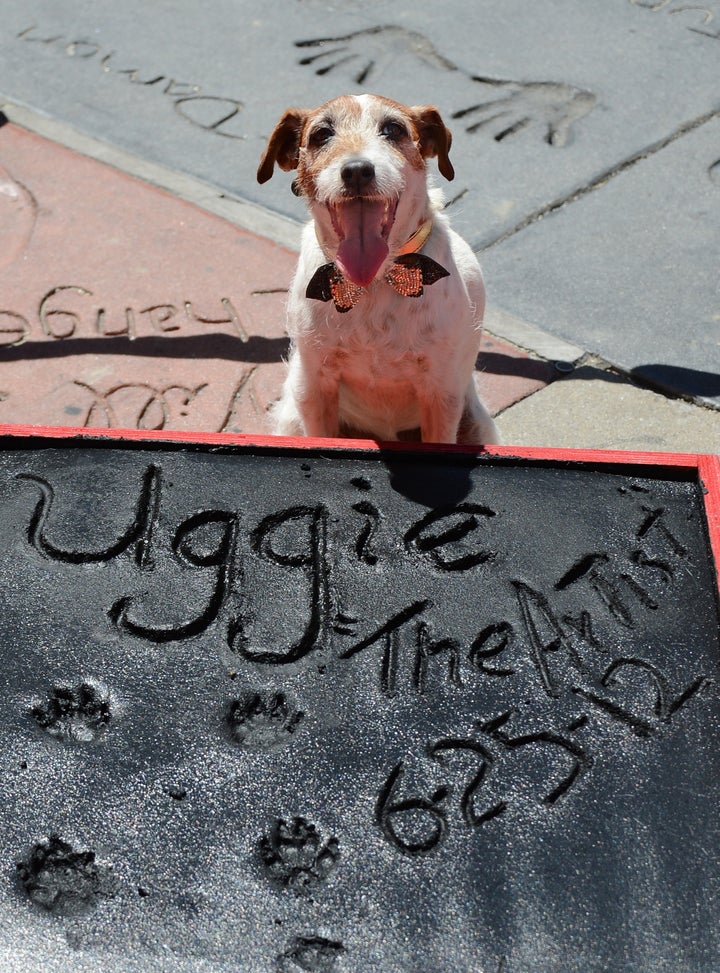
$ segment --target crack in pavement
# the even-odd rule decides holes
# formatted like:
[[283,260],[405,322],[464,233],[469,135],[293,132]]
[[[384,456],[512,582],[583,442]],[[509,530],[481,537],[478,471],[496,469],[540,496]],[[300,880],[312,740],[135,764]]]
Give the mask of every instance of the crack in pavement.
[[653,156],[681,138],[720,116],[720,106],[684,123],[668,135],[647,147],[635,153],[610,168],[605,170],[585,185],[534,211],[514,226],[504,231],[492,241],[475,248],[475,252],[479,254],[507,240],[552,213],[586,196],[644,160]]

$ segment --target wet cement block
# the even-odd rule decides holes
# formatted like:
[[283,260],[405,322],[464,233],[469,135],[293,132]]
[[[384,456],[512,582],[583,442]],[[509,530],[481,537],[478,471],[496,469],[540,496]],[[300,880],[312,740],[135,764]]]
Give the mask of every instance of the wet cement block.
[[717,810],[720,797],[717,591],[701,483],[691,470],[413,452],[376,452],[5,438],[0,451],[0,570],[3,692],[0,698],[0,915],[3,961],[37,970],[386,971],[712,971],[720,960]]

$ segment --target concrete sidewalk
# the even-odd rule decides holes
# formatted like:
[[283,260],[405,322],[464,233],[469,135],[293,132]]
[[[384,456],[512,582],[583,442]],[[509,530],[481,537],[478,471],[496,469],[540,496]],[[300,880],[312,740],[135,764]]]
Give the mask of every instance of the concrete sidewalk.
[[[166,32],[158,14],[132,3],[122,11],[101,0],[90,17],[79,4],[73,15],[34,0],[20,12],[9,7],[0,46],[0,102],[8,122],[0,128],[0,421],[189,430],[267,432],[267,408],[278,393],[286,347],[283,307],[303,214],[284,174],[258,188],[253,174],[267,134],[287,103],[316,104],[341,91],[380,90],[403,101],[436,101],[454,132],[453,157],[458,179],[446,189],[453,223],[475,247],[485,268],[489,301],[478,382],[508,444],[710,452],[720,450],[720,273],[720,106],[716,84],[720,3],[702,11],[675,3],[616,0],[604,12],[580,13],[567,1],[465,7],[467,36],[426,10],[381,2],[363,11],[282,8],[283,36],[271,26],[274,4],[259,18],[251,4],[214,2],[201,17],[192,5],[178,1],[176,27]],[[539,24],[563,33],[548,62],[528,45]]]

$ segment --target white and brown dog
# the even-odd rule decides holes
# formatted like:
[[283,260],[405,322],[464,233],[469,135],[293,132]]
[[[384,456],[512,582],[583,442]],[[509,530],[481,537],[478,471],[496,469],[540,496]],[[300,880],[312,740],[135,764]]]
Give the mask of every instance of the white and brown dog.
[[306,200],[313,220],[304,229],[298,266],[288,300],[288,328],[292,343],[287,379],[275,412],[277,433],[323,437],[368,435],[384,440],[396,440],[401,432],[419,428],[423,442],[488,444],[500,441],[496,426],[477,396],[474,379],[485,301],[482,273],[472,249],[449,226],[436,190],[428,190],[427,158],[436,157],[443,177],[455,177],[449,158],[451,136],[435,107],[408,107],[375,95],[338,97],[315,110],[287,109],[272,134],[258,170],[259,183],[271,178],[276,163],[283,171],[298,170],[292,189]]

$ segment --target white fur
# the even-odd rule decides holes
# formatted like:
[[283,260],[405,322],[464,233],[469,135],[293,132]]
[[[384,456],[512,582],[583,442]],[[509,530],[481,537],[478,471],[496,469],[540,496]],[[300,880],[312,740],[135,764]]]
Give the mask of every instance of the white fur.
[[[377,130],[381,119],[388,117],[388,103],[371,95],[358,97],[362,113],[341,111],[350,99],[338,99],[332,158],[315,176],[316,197],[307,200],[313,220],[304,228],[300,256],[288,300],[288,329],[292,342],[286,381],[273,415],[278,434],[323,437],[362,435],[394,441],[402,430],[420,429],[423,442],[491,444],[499,442],[499,430],[477,396],[474,375],[486,300],[482,272],[472,249],[450,226],[446,215],[437,211],[437,191],[429,191],[426,168],[392,148]],[[324,303],[304,296],[309,281],[318,268],[333,258],[339,244],[326,206],[342,196],[341,168],[345,160],[356,158],[369,159],[375,165],[377,193],[393,201],[399,198],[395,222],[389,237],[390,256],[355,307],[340,314],[332,302]],[[426,287],[419,298],[400,296],[384,279],[385,270],[422,221],[434,214],[433,231],[421,251],[449,271],[449,276]],[[353,145],[343,152],[343,139]],[[401,115],[402,105],[392,109]]]

